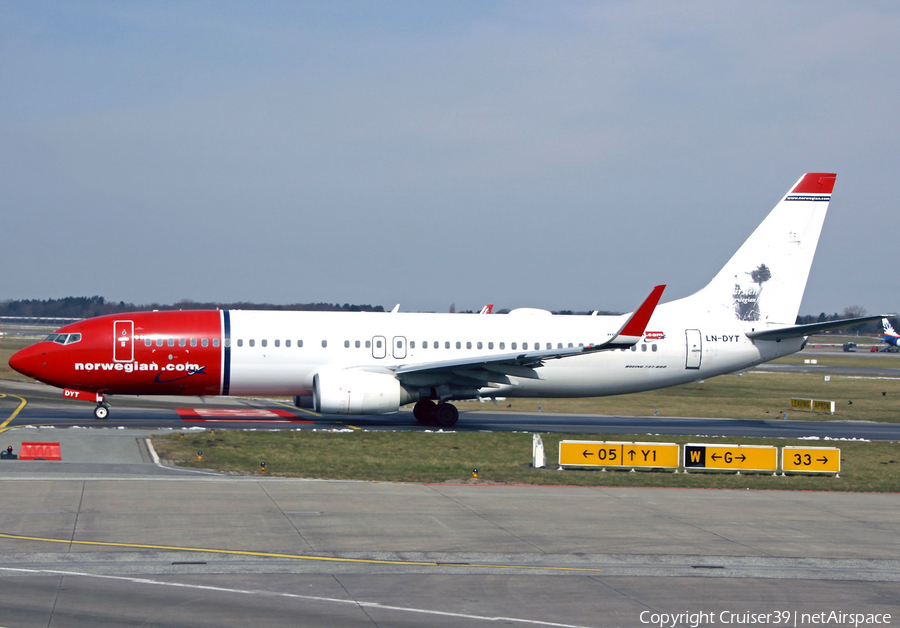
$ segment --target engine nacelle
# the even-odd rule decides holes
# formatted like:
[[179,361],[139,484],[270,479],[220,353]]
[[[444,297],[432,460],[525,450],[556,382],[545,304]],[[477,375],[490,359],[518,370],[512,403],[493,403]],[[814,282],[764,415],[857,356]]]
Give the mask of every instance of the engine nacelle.
[[384,414],[398,411],[401,404],[401,397],[408,397],[395,376],[390,373],[368,371],[360,369],[323,369],[315,374],[313,385],[313,403],[316,411],[325,414]]

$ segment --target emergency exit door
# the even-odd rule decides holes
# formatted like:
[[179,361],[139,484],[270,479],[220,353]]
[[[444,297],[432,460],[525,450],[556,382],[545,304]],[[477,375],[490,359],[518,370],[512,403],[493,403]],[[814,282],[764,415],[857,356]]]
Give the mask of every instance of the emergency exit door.
[[114,321],[113,356],[114,362],[131,362],[134,358],[134,353],[133,334],[134,326],[133,321],[128,320],[126,321]]
[[699,369],[701,365],[702,353],[701,334],[699,330],[689,329],[686,332],[686,369]]

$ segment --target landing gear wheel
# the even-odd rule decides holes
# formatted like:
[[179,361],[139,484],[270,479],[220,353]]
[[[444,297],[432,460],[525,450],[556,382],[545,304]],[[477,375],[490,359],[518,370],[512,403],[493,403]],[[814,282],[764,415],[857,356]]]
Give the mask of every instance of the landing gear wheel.
[[102,420],[107,418],[109,413],[109,406],[105,404],[98,404],[94,410],[94,414],[95,418]]
[[441,403],[436,408],[434,419],[435,423],[440,427],[445,428],[452,427],[458,422],[459,413],[456,407],[448,403]]
[[434,418],[437,411],[437,407],[432,400],[423,399],[418,401],[415,405],[413,411],[415,417],[418,422],[424,424],[430,424],[434,422]]

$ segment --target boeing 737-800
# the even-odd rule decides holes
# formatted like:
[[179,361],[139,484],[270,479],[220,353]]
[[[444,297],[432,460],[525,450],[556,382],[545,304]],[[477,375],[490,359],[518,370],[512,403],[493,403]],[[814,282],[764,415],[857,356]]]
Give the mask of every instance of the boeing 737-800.
[[98,317],[66,325],[39,342],[14,354],[9,364],[19,372],[64,390],[64,396],[96,401],[95,416],[107,417],[107,395],[281,395],[294,397],[295,404],[326,414],[380,414],[396,412],[402,405],[415,402],[414,413],[418,421],[450,427],[459,419],[453,400],[500,397],[579,397],[613,395],[662,388],[740,370],[799,351],[810,334],[882,318],[878,316],[799,326],[795,322],[835,180],[835,174],[808,173],[799,180],[707,286],[691,296],[659,305],[663,287],[658,285],[634,313],[620,316],[571,316],[527,308],[500,315],[417,313],[340,313],[228,310],[139,312]]

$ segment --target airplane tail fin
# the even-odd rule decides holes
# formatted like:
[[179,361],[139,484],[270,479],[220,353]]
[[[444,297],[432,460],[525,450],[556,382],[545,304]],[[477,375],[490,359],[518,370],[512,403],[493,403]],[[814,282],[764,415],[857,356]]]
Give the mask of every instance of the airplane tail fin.
[[742,321],[759,321],[762,326],[795,325],[796,319],[836,177],[830,173],[806,173],[789,191],[707,286],[690,298],[692,304],[704,309],[711,314]]
[[882,323],[885,336],[900,337],[894,329],[891,324],[888,318],[882,318]]

